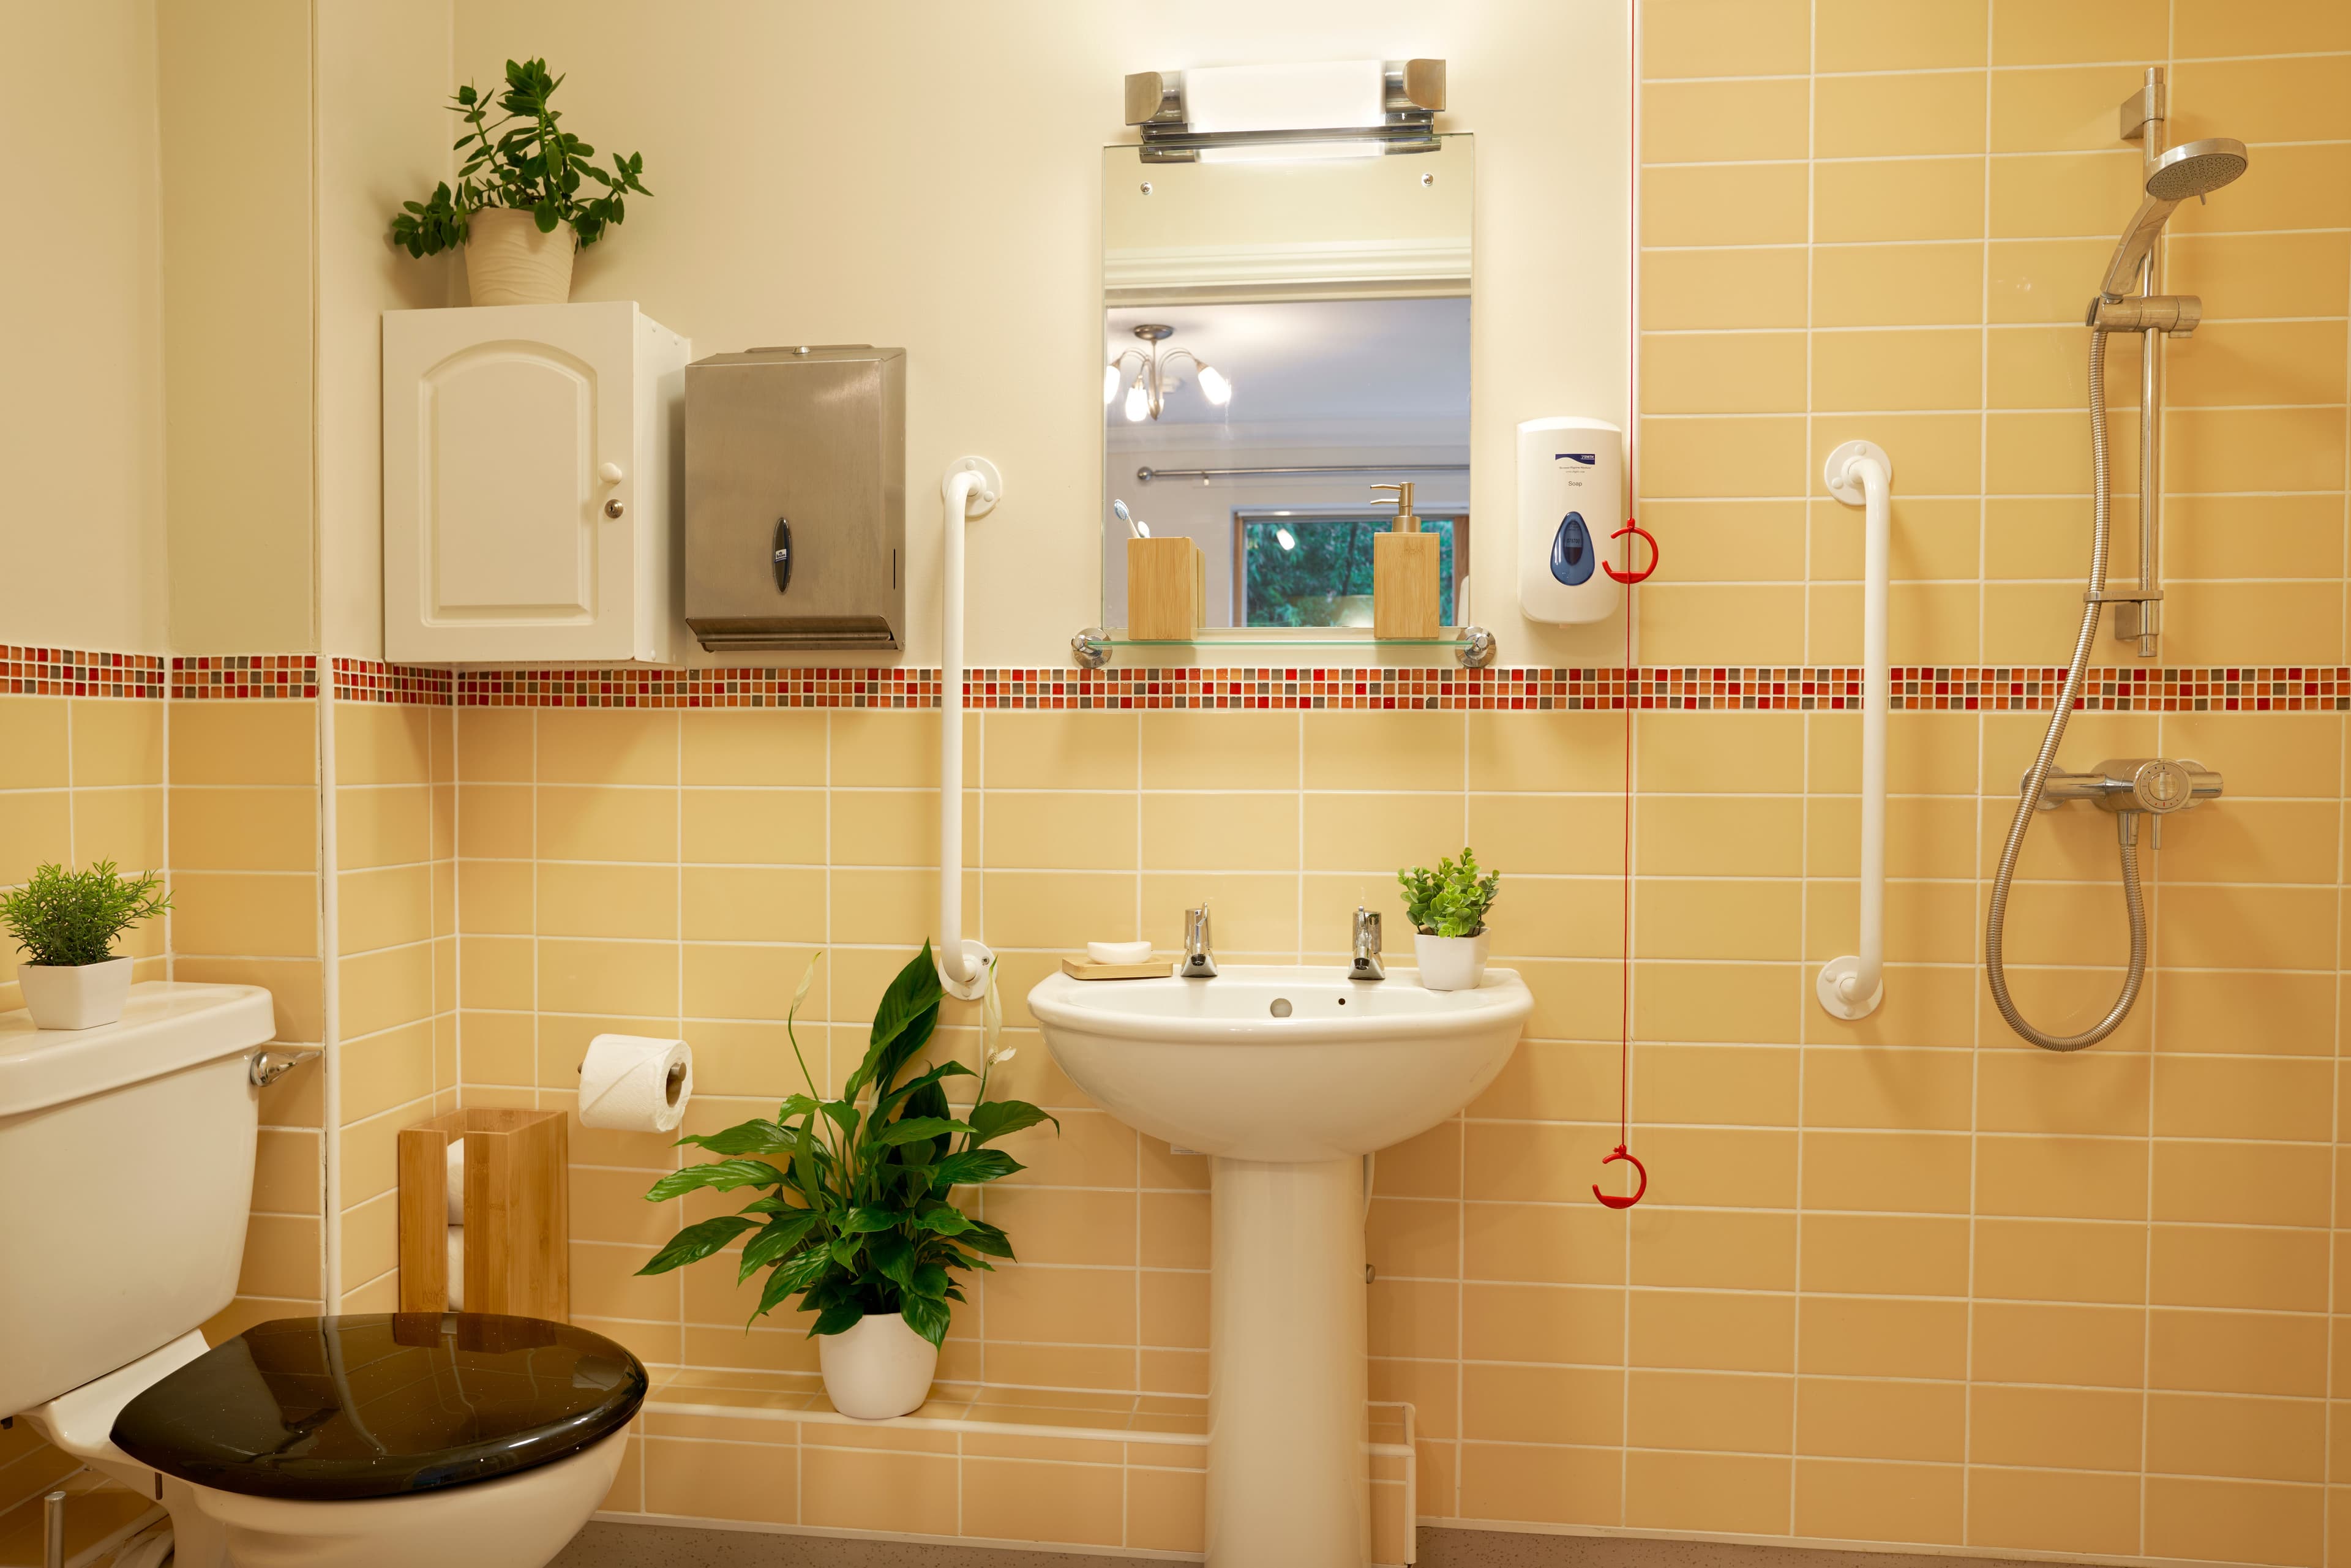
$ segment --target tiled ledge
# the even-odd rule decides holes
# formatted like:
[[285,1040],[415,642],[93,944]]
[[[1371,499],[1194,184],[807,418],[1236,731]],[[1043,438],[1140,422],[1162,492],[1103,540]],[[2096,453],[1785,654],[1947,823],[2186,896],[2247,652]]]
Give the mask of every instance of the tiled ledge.
[[[967,674],[966,705],[975,711],[1331,710],[1854,712],[1860,705],[1861,670],[1847,666],[1652,666],[1452,668],[1326,666],[1144,667],[1095,671],[1016,667],[977,667]],[[941,702],[937,668],[916,666],[445,670],[337,656],[329,660],[332,694],[341,701],[434,706],[935,710]],[[136,655],[0,646],[0,692],[207,700],[316,698],[321,689],[319,658],[308,654],[173,656]],[[2079,704],[2085,711],[2147,712],[2351,712],[2351,665],[2148,666],[2094,666]],[[1897,711],[2046,712],[2053,708],[2065,672],[2057,666],[1895,666],[1890,706]]]
[[[857,1421],[833,1409],[812,1374],[658,1370],[637,1423],[639,1460],[622,1479],[599,1518],[737,1518],[762,1524],[1190,1553],[1202,1550],[1207,1419],[1205,1397],[940,1383],[917,1412],[883,1421]],[[1408,1563],[1417,1500],[1413,1406],[1376,1402],[1369,1406],[1376,1562]],[[772,1489],[750,1511],[725,1511],[747,1475],[779,1478],[782,1457],[745,1459],[746,1444],[795,1450],[789,1508]],[[919,1493],[930,1500],[932,1516],[911,1514],[905,1500]],[[725,1482],[713,1473],[728,1462],[744,1468]],[[945,1507],[950,1465],[954,1508]]]

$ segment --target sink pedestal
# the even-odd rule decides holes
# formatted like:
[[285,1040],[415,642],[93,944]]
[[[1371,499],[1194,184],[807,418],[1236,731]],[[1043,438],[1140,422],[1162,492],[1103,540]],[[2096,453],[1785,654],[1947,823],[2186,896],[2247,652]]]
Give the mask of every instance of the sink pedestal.
[[1370,1559],[1366,1363],[1367,1301],[1362,1161],[1353,1158],[1283,1164],[1217,1156],[1213,1162],[1207,1556],[1209,1568],[1362,1568]]

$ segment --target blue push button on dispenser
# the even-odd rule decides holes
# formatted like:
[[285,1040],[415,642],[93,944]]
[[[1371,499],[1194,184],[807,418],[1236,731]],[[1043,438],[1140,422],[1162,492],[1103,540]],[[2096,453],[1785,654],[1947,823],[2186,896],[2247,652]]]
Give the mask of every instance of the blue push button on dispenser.
[[1586,525],[1580,512],[1570,511],[1565,517],[1555,534],[1550,556],[1550,568],[1552,577],[1562,585],[1576,586],[1588,581],[1593,574],[1596,558]]

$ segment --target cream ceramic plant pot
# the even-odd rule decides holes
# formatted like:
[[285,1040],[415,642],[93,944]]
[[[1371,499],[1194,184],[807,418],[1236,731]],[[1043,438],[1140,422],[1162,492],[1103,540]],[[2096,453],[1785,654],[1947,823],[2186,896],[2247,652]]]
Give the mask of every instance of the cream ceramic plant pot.
[[540,233],[530,212],[506,208],[481,208],[470,215],[465,254],[471,303],[477,306],[556,304],[568,302],[576,248],[570,225],[559,222],[552,232]]
[[1475,989],[1482,983],[1488,961],[1490,935],[1483,932],[1473,937],[1446,937],[1416,932],[1415,951],[1421,986],[1427,990],[1445,991]]
[[874,1421],[908,1414],[925,1403],[936,1368],[938,1348],[910,1328],[900,1314],[868,1315],[844,1333],[819,1337],[820,1365],[826,1393],[838,1411],[853,1418]]
[[18,964],[16,974],[36,1029],[64,1030],[83,1030],[120,1021],[132,978],[132,957],[122,956],[90,965],[60,967]]

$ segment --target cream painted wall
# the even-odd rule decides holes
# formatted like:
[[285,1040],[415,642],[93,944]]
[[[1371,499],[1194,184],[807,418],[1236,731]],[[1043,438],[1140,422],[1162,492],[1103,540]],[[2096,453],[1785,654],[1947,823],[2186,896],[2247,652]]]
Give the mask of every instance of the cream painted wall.
[[[968,657],[974,664],[1067,665],[1067,637],[1100,616],[1099,148],[1121,139],[1119,81],[1131,69],[1232,62],[1427,55],[1448,58],[1453,110],[1441,124],[1479,132],[1473,490],[1500,507],[1515,494],[1513,425],[1521,418],[1568,412],[1621,420],[1624,408],[1625,15],[1614,0],[1479,0],[1438,9],[1398,0],[1213,0],[1173,9],[1063,0],[1017,6],[813,6],[729,0],[683,7],[634,0],[583,0],[558,10],[517,0],[456,0],[455,73],[486,81],[507,57],[540,54],[569,75],[567,124],[601,149],[642,149],[654,201],[632,203],[628,225],[580,258],[575,298],[631,298],[707,354],[768,343],[867,341],[909,350],[909,663],[936,659],[938,474],[965,452],[994,457],[1007,476],[1006,502],[970,528]],[[1475,597],[1509,664],[1594,663],[1620,645],[1614,622],[1572,632],[1527,626],[1517,615],[1511,550],[1479,551]],[[1578,61],[1611,63],[1564,88]]]
[[318,648],[314,626],[312,91],[309,0],[246,0],[226,6],[198,0],[156,0],[160,89],[166,497],[171,566],[169,643],[175,653],[300,652]]
[[0,256],[0,293],[12,304],[4,372],[0,372],[0,463],[10,476],[10,502],[0,513],[0,643],[151,653],[165,647],[161,313],[154,11],[144,0],[87,0],[71,5],[17,5],[0,15],[0,137],[14,152],[11,168],[16,210],[36,219]]
[[385,309],[436,307],[448,303],[453,257],[413,259],[387,240],[389,217],[403,200],[421,199],[453,172],[450,147],[458,123],[444,106],[452,89],[450,0],[371,0],[366,4],[321,5],[317,13],[318,279],[318,438],[321,645],[327,653],[380,659],[382,650],[381,567],[381,314]]

